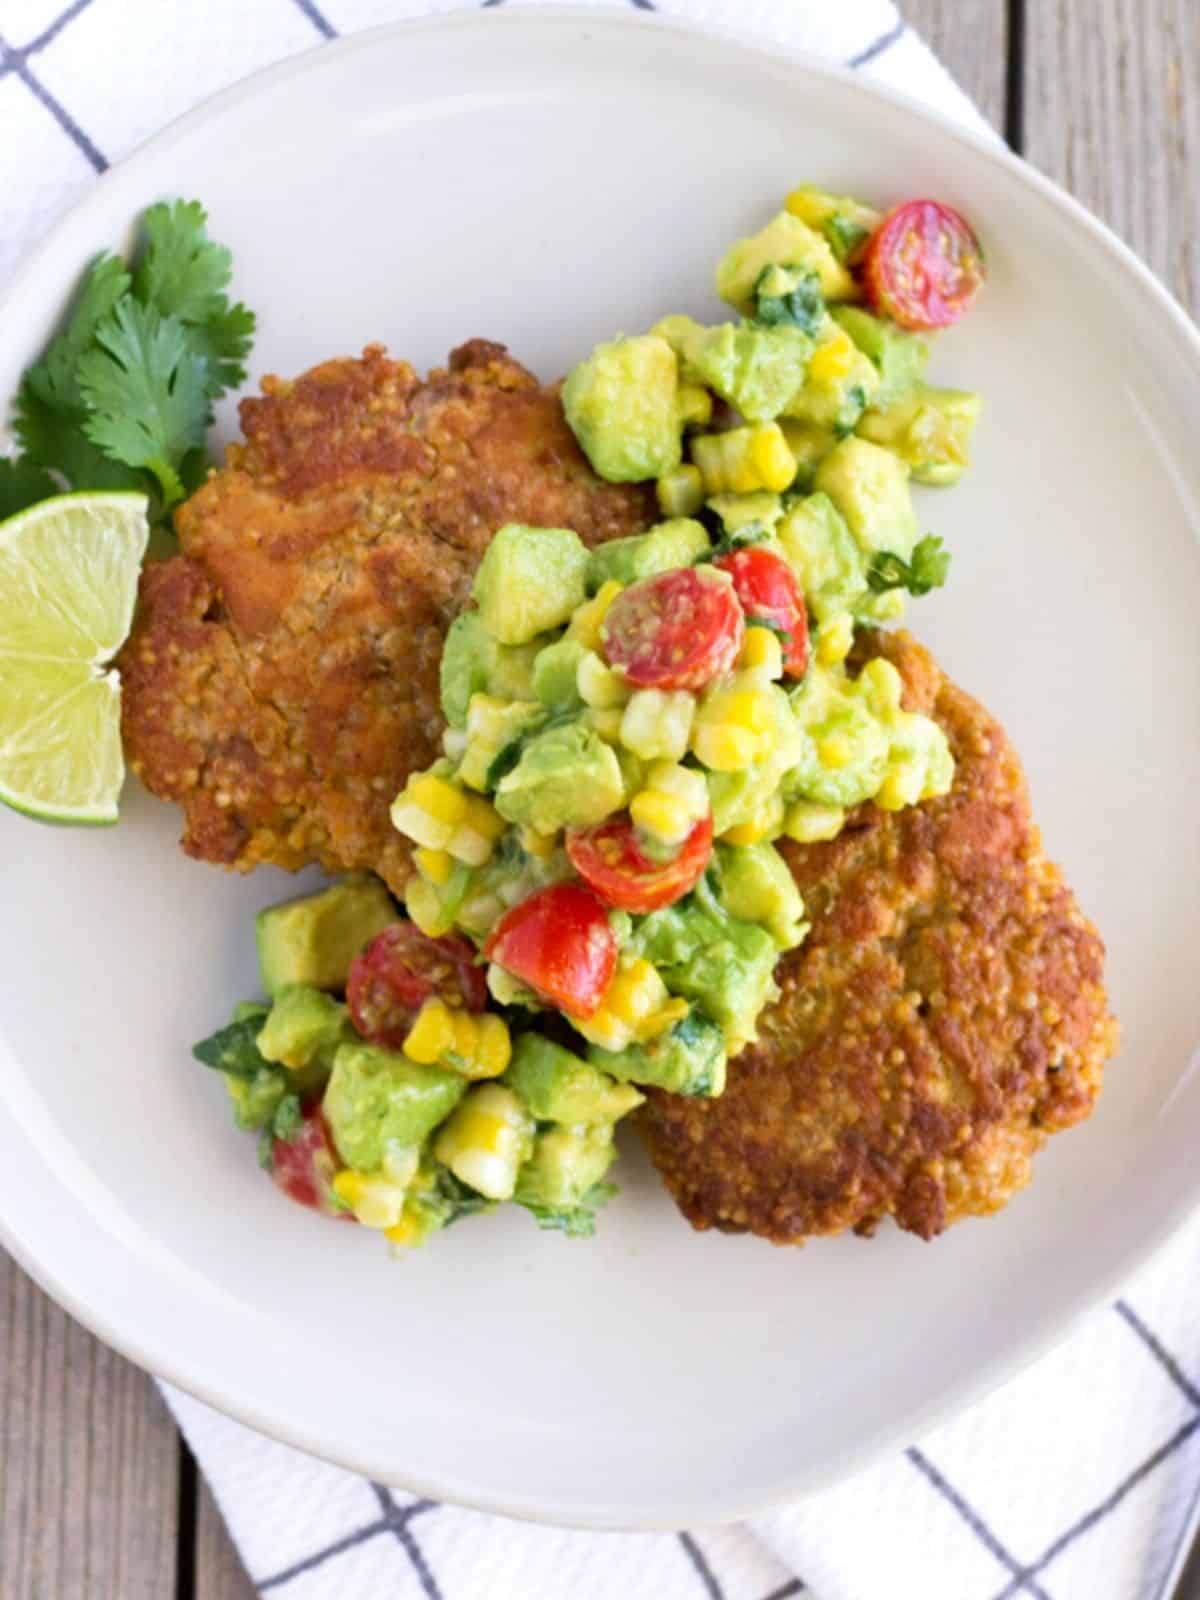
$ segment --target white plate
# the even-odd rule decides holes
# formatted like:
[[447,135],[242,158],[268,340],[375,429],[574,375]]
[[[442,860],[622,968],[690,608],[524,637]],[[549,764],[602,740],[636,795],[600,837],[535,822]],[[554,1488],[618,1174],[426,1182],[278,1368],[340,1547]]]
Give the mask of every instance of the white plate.
[[471,334],[499,338],[548,378],[598,339],[675,309],[715,316],[709,274],[726,241],[758,225],[793,183],[809,178],[883,202],[927,191],[965,209],[986,239],[992,279],[976,313],[936,351],[937,380],[981,386],[988,403],[975,467],[961,488],[921,506],[956,555],[950,588],[914,608],[916,626],[952,673],[1003,718],[1025,756],[1048,842],[1109,941],[1111,987],[1127,1041],[1098,1115],[1040,1157],[1037,1182],[998,1219],[962,1225],[931,1247],[891,1229],[792,1251],[687,1230],[634,1150],[623,1161],[624,1192],[589,1245],[540,1235],[520,1213],[459,1227],[397,1266],[374,1235],[338,1229],[282,1201],[255,1166],[252,1140],[231,1130],[221,1085],[189,1060],[189,1046],[255,986],[250,913],[296,886],[274,871],[239,880],[187,861],[175,848],[179,817],[131,787],[118,830],[68,833],[0,816],[3,870],[0,1161],[0,1231],[24,1264],[86,1324],[145,1365],[264,1430],[376,1477],[489,1509],[592,1526],[674,1525],[728,1518],[828,1481],[1015,1369],[1122,1278],[1198,1199],[1196,1076],[1200,678],[1197,669],[1200,342],[1184,318],[1123,247],[1071,202],[1005,154],[846,74],[630,16],[487,12],[363,36],[285,65],[184,119],[99,185],[26,270],[1,309],[0,393],[7,394],[51,327],[83,263],[160,195],[199,195],[235,254],[237,291],[261,312],[254,368],[288,373],[376,338],[423,364]]

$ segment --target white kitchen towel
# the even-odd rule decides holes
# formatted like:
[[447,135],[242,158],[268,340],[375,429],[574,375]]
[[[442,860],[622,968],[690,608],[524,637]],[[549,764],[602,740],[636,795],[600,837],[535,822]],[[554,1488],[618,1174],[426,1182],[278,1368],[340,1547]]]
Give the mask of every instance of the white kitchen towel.
[[[703,1528],[677,1534],[587,1534],[538,1527],[436,1504],[362,1480],[276,1444],[172,1389],[167,1395],[260,1591],[290,1600],[776,1600],[803,1593],[829,1600],[1155,1600],[1200,1472],[1200,1220],[1109,1309],[1091,1316],[1055,1353],[956,1420],[838,1487],[735,1528]],[[200,99],[262,66],[336,36],[402,17],[455,8],[461,0],[73,0],[0,0],[0,285],[52,221],[115,159]],[[628,0],[635,7],[730,26],[853,65],[969,122],[978,114],[887,0]]]

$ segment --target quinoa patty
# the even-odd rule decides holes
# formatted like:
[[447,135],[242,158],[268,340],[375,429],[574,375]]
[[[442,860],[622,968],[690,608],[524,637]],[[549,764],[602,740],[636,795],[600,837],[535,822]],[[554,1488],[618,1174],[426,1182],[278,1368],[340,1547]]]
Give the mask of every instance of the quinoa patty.
[[607,485],[592,474],[564,419],[556,388],[543,387],[499,345],[476,339],[452,353],[448,369],[419,375],[372,345],[360,359],[332,359],[291,382],[266,378],[262,397],[243,400],[240,411],[246,441],[175,516],[183,555],[146,568],[135,628],[118,662],[123,684],[123,738],[132,768],[152,792],[185,808],[184,849],[192,856],[245,871],[265,862],[293,870],[313,861],[330,871],[370,868],[399,891],[409,874],[409,847],[390,825],[387,808],[411,772],[435,760],[443,725],[439,702],[439,661],[445,630],[467,600],[472,575],[492,533],[507,521],[574,528],[588,545],[639,531],[655,519],[652,487]]
[[886,655],[903,675],[906,707],[933,715],[946,731],[958,768],[949,795],[894,814],[862,805],[835,840],[820,845],[782,845],[813,920],[808,941],[779,964],[780,999],[760,1020],[760,1041],[731,1062],[726,1093],[715,1101],[651,1093],[639,1124],[651,1157],[684,1215],[696,1228],[755,1233],[781,1245],[851,1228],[869,1235],[884,1216],[928,1240],[962,1217],[995,1212],[1030,1179],[1031,1158],[1049,1136],[1087,1118],[1100,1091],[1103,1068],[1118,1042],[1103,986],[1104,945],[1041,847],[1021,766],[1002,729],[976,702],[942,675],[926,651],[906,633],[868,635],[855,653]]

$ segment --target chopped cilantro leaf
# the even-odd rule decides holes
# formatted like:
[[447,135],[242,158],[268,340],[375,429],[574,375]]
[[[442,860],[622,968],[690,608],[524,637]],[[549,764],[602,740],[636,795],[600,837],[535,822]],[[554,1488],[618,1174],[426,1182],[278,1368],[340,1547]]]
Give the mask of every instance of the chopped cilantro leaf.
[[755,285],[755,320],[767,326],[793,325],[810,335],[815,335],[824,313],[825,307],[818,276],[812,271],[771,265],[764,268]]
[[617,1185],[603,1182],[594,1185],[581,1198],[577,1205],[560,1209],[531,1205],[525,1206],[540,1228],[549,1231],[559,1231],[571,1238],[591,1237],[595,1230],[595,1212],[606,1204],[618,1191]]
[[745,523],[733,531],[724,533],[711,548],[698,558],[695,564],[708,563],[723,555],[761,543],[770,538],[772,530],[765,521],[754,520]]
[[841,213],[835,212],[825,219],[822,230],[839,261],[845,262],[862,243],[869,237],[869,229]]
[[262,1018],[254,1017],[229,1024],[193,1046],[192,1055],[203,1064],[237,1078],[252,1079],[259,1070],[268,1066],[258,1049],[257,1038],[262,1026]]
[[938,536],[928,536],[916,544],[911,561],[907,563],[897,555],[885,552],[877,556],[868,574],[868,582],[871,589],[878,594],[896,588],[905,588],[914,596],[922,596],[943,585],[948,575],[951,557]]
[[271,1130],[275,1138],[285,1141],[290,1141],[300,1129],[302,1122],[302,1112],[299,1097],[293,1092],[284,1095],[275,1111],[271,1124]]
[[47,471],[26,456],[14,459],[0,458],[0,522],[57,491],[57,487]]
[[80,388],[89,411],[83,430],[91,441],[128,466],[147,468],[157,478],[166,507],[183,498],[184,490],[176,466],[189,451],[202,446],[210,414],[205,362],[191,350],[183,322],[132,300],[125,300],[96,328],[96,346],[79,358],[78,373]]

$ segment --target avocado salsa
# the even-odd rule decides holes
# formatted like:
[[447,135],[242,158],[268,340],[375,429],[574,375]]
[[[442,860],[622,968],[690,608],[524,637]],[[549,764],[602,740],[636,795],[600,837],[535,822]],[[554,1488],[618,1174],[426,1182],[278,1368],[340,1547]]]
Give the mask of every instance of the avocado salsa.
[[597,346],[564,382],[564,413],[595,473],[614,482],[654,480],[662,519],[645,532],[588,550],[573,530],[508,524],[494,533],[441,657],[442,756],[395,796],[391,822],[414,846],[403,916],[380,880],[360,874],[260,913],[256,930],[265,1003],[245,1002],[194,1054],[225,1077],[238,1126],[259,1131],[261,1159],[291,1198],[410,1246],[457,1219],[514,1200],[544,1227],[585,1236],[609,1196],[615,1124],[643,1101],[642,1088],[713,1098],[776,993],[775,963],[807,935],[804,905],[776,841],[828,841],[864,801],[895,811],[949,791],[955,763],[939,725],[902,707],[899,673],[883,658],[848,667],[857,627],[896,621],[905,601],[944,583],[950,560],[939,539],[923,533],[910,485],[950,486],[966,466],[979,396],[926,384],[930,332],[963,312],[982,281],[982,253],[959,214],[922,200],[880,216],[864,203],[806,186],[758,233],[733,245],[717,268],[716,290],[740,315],[709,327],[681,314]]

